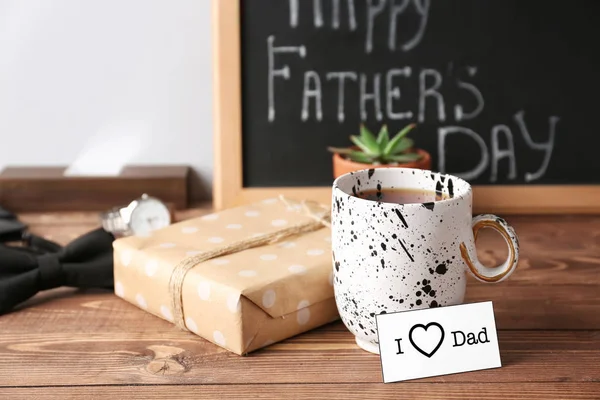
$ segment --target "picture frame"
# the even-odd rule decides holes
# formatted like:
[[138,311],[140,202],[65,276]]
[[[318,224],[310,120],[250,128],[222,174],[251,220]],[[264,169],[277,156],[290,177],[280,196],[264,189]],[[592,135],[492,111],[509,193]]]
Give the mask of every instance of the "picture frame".
[[[243,178],[242,141],[243,135],[242,128],[241,69],[240,0],[212,0],[213,93],[214,159],[213,184],[213,207],[218,210],[282,195],[299,199],[310,199],[326,204],[331,203],[331,187],[244,187]],[[520,214],[600,214],[600,185],[473,185],[473,209],[475,213]]]

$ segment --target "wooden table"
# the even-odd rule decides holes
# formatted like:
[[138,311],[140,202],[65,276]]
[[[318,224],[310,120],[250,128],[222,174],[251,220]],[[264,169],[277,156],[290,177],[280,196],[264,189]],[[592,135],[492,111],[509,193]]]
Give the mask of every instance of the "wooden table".
[[[33,299],[20,310],[0,317],[0,399],[71,398],[116,399],[186,398],[203,399],[228,398],[309,399],[369,399],[374,398],[405,399],[600,399],[600,216],[555,216],[541,217],[522,216],[508,218],[520,236],[522,260],[511,280],[495,285],[482,285],[470,279],[466,301],[494,300],[503,368],[388,384],[382,383],[379,357],[357,349],[351,334],[338,322],[271,346],[245,357],[234,355],[192,334],[180,331],[172,325],[119,299],[110,292],[61,289],[47,292]],[[33,231],[63,243],[97,226],[95,214],[22,215]],[[489,263],[504,258],[505,248],[498,237],[487,235],[478,240],[480,256]],[[192,210],[179,217],[198,215],[202,210]]]

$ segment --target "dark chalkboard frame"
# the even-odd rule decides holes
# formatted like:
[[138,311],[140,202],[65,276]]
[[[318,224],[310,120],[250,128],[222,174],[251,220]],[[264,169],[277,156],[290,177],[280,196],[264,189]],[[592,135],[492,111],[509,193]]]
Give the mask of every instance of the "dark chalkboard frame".
[[[214,152],[213,201],[215,209],[222,209],[282,195],[302,199],[311,199],[327,204],[331,201],[331,187],[243,187],[242,130],[241,62],[240,19],[240,0],[213,0],[212,6],[213,40],[213,96]],[[486,212],[508,214],[559,214],[563,213],[594,214],[600,213],[600,185],[537,185],[533,186],[515,185],[475,185],[473,189],[474,195],[474,212],[479,213]]]

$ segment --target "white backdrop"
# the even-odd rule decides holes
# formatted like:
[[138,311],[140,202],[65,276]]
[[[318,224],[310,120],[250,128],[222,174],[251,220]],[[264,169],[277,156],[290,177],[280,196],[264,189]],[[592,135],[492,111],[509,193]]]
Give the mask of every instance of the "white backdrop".
[[87,173],[118,167],[125,163],[136,164],[163,163],[193,165],[207,191],[212,180],[212,126],[210,34],[210,0],[0,0],[0,169],[7,165],[78,165]]

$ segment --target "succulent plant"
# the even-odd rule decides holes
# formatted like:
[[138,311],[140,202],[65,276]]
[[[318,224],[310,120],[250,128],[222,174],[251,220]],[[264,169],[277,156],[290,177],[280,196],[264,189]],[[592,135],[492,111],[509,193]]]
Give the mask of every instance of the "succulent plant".
[[370,132],[364,124],[361,124],[360,131],[360,136],[350,135],[350,140],[354,143],[356,147],[341,148],[329,147],[328,150],[341,155],[356,162],[370,164],[393,164],[410,162],[419,160],[421,155],[413,151],[414,141],[406,136],[417,124],[409,124],[402,129],[391,139],[386,125],[382,126],[377,136]]

